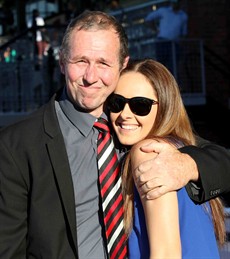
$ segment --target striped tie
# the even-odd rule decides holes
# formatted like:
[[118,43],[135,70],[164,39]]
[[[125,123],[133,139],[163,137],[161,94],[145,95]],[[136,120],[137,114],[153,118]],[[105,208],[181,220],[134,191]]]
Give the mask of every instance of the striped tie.
[[104,223],[107,242],[107,248],[110,259],[120,259],[127,258],[126,236],[124,232],[123,221],[123,201],[121,189],[121,180],[120,169],[118,160],[114,145],[106,119],[99,118],[93,125],[99,130],[98,143],[97,142],[98,150],[97,149],[98,157],[98,161],[99,179],[103,213],[104,217]]

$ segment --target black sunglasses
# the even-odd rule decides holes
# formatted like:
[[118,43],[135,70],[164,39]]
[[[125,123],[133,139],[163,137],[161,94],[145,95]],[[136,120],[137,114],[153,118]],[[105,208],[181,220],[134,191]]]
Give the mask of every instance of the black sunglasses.
[[126,103],[128,103],[130,108],[133,113],[139,116],[145,116],[149,114],[151,110],[152,105],[157,104],[158,104],[158,102],[154,100],[145,97],[141,97],[125,98],[125,97],[118,94],[112,94],[108,99],[108,108],[111,112],[116,113],[117,113],[123,110]]

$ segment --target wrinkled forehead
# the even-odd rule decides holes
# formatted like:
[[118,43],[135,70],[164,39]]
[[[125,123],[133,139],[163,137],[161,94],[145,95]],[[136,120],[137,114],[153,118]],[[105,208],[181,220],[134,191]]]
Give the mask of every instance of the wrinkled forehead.
[[107,64],[107,62],[112,65],[119,63],[119,59],[120,43],[117,34],[110,30],[79,30],[71,35],[69,43],[69,53],[68,57],[73,59],[73,56],[79,56],[86,57],[90,59],[103,59]]
[[98,38],[100,38],[101,42],[113,43],[114,46],[115,44],[118,48],[120,45],[120,41],[118,33],[112,28],[110,29],[104,29],[97,27],[92,27],[88,28],[75,28],[72,32],[69,39],[81,42],[83,41],[83,37],[87,44],[87,38],[89,42],[91,40],[92,40],[92,44],[94,40],[95,42],[99,40]]

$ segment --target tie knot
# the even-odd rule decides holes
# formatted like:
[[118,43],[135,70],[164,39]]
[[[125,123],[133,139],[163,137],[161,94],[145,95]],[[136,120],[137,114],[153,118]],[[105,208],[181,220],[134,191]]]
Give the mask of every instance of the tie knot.
[[108,124],[108,121],[102,118],[98,118],[96,122],[94,123],[94,127],[95,127],[101,131],[108,132],[110,131]]

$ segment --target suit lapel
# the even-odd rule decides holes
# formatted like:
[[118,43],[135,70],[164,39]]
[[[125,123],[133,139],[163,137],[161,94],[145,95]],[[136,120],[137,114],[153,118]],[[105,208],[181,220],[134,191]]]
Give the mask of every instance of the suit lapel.
[[44,127],[46,132],[49,136],[49,139],[47,143],[47,147],[50,158],[54,170],[54,175],[57,185],[59,192],[60,198],[67,221],[67,226],[69,226],[75,248],[74,248],[76,252],[77,237],[76,239],[76,224],[75,203],[73,186],[71,173],[65,146],[63,137],[58,122],[54,105],[54,100],[51,100],[48,104],[47,108],[44,114]]
[[71,174],[67,157],[67,155],[64,148],[63,150],[63,140],[60,138],[55,138],[49,143],[47,145],[50,157],[54,170],[55,177],[59,191],[60,198],[62,202],[63,208],[66,212],[66,216],[68,220],[71,232],[73,236],[73,238],[76,242],[76,227],[75,206],[74,193]]

